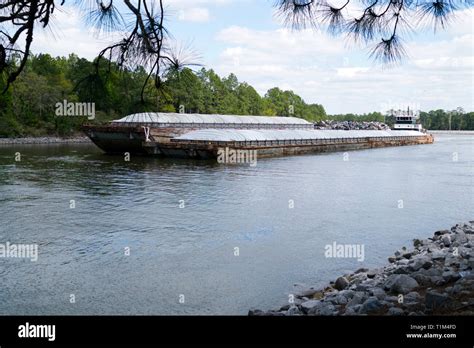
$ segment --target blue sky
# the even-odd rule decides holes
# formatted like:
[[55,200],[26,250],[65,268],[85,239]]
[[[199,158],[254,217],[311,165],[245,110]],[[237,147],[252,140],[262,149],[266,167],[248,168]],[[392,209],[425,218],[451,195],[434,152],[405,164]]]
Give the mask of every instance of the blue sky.
[[[375,111],[383,112],[391,108],[402,108],[409,106],[423,110],[443,108],[454,109],[459,106],[473,111],[474,28],[472,12],[464,11],[459,13],[457,22],[447,30],[434,35],[430,30],[408,37],[406,41],[409,57],[398,66],[390,68],[376,64],[368,57],[367,47],[351,45],[344,38],[332,37],[323,32],[313,30],[295,31],[286,29],[274,15],[273,0],[167,0],[168,28],[178,42],[191,42],[202,58],[200,63],[222,75],[227,75],[232,72],[241,80],[253,85],[262,96],[271,87],[293,90],[309,103],[321,103],[329,113],[359,113]],[[84,25],[81,15],[73,8],[65,7],[62,12],[57,13],[53,29],[55,40],[48,34],[38,34],[33,49],[37,52],[46,52],[56,55],[66,55],[72,52],[91,60],[104,45],[114,37],[100,38]]]
[[[238,26],[251,28],[255,30],[275,30],[280,27],[274,19],[273,12],[272,1],[262,0],[257,1],[245,0],[240,1],[216,2],[207,7],[204,1],[199,8],[206,9],[209,16],[208,20],[200,22],[198,15],[195,22],[191,19],[185,20],[180,20],[179,17],[186,13],[186,9],[175,9],[170,5],[173,16],[169,18],[168,23],[171,32],[175,37],[184,40],[193,40],[196,48],[203,53],[205,58],[211,62],[216,59],[220,52],[226,47],[225,43],[215,40],[216,34],[230,26]],[[202,42],[207,43],[202,46],[199,44]]]

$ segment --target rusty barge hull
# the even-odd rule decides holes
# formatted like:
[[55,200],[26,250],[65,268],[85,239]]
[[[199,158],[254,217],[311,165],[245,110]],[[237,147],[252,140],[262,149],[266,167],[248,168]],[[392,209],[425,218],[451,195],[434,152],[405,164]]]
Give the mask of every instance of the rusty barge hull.
[[271,143],[265,142],[255,144],[242,142],[197,142],[175,141],[164,143],[147,142],[143,143],[143,147],[148,154],[154,156],[160,156],[178,158],[201,159],[217,159],[219,150],[227,148],[238,151],[256,151],[258,158],[278,157],[307,154],[315,154],[319,153],[349,151],[387,147],[420,145],[433,143],[434,139],[430,134],[417,137],[412,137],[372,138],[323,139],[303,141],[288,141]]
[[[143,147],[143,143],[146,142],[146,134],[144,128],[139,126],[112,126],[108,125],[104,126],[91,126],[87,125],[82,127],[83,132],[90,138],[95,145],[105,152],[111,154],[121,154],[125,153],[147,155],[147,150]],[[175,137],[190,131],[194,129],[176,128],[157,128],[152,131],[154,140],[164,143]]]

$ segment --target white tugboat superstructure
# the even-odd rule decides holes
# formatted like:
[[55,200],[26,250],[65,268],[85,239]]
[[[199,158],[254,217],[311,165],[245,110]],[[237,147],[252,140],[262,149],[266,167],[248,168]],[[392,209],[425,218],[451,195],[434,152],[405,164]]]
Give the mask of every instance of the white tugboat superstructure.
[[400,110],[394,113],[396,119],[393,130],[411,130],[423,132],[423,126],[418,122],[419,112],[416,112],[408,108],[407,111]]

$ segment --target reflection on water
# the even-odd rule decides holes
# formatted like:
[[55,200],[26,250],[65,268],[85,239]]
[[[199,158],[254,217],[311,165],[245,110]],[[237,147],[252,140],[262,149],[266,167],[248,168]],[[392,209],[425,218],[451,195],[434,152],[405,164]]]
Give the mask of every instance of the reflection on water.
[[[430,236],[434,230],[448,227],[460,221],[473,219],[473,139],[468,136],[441,136],[431,145],[349,152],[349,162],[339,153],[258,160],[258,166],[223,166],[210,161],[167,160],[137,157],[126,163],[121,156],[106,156],[91,145],[61,145],[0,147],[0,243],[38,243],[40,259],[35,263],[20,259],[0,259],[0,314],[245,314],[250,307],[270,308],[284,303],[295,282],[316,283],[332,279],[342,272],[365,266],[380,266],[397,247],[409,244],[413,238]],[[361,263],[353,259],[325,259],[323,246],[334,242],[365,245],[365,261]],[[17,150],[23,156],[20,163],[13,161]],[[69,303],[70,294],[75,294],[76,304]],[[185,304],[178,301],[180,294],[185,295]],[[458,153],[459,161],[453,161],[453,153]],[[404,208],[398,209],[401,200]]]

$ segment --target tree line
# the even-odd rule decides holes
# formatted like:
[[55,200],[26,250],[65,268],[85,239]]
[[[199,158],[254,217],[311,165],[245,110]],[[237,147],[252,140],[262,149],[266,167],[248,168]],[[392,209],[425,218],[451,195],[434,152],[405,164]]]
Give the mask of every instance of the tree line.
[[[212,70],[203,68],[196,72],[188,68],[171,70],[166,75],[161,89],[157,91],[152,82],[147,82],[148,73],[141,65],[133,70],[109,69],[116,63],[101,61],[99,69],[107,70],[107,74],[95,74],[96,65],[92,62],[73,54],[66,57],[52,57],[48,54],[40,54],[29,57],[25,68],[17,79],[0,98],[0,136],[7,137],[18,136],[69,135],[77,132],[85,119],[78,117],[56,117],[55,106],[57,102],[95,102],[96,122],[102,123],[134,113],[147,111],[245,115],[282,116],[292,116],[314,121],[325,119],[326,113],[323,106],[318,104],[307,104],[302,98],[291,91],[284,91],[278,88],[271,88],[262,98],[254,88],[245,82],[240,82],[234,74],[222,78]],[[142,88],[146,97],[142,101]]]
[[24,69],[18,78],[0,98],[0,136],[7,137],[18,136],[69,135],[77,132],[86,119],[79,117],[57,117],[55,110],[56,103],[65,101],[72,102],[95,102],[96,117],[93,122],[102,123],[134,113],[147,111],[192,113],[279,116],[292,116],[314,121],[326,119],[325,108],[319,104],[308,104],[299,96],[292,91],[284,91],[278,88],[272,88],[262,97],[254,88],[245,82],[240,82],[234,74],[222,78],[211,69],[202,68],[196,72],[188,68],[171,70],[165,75],[162,87],[158,91],[151,81],[147,81],[148,73],[141,65],[133,70],[125,69],[114,69],[114,62],[101,60],[99,70],[107,70],[107,74],[95,74],[95,63],[71,53],[68,57],[53,57],[48,54],[31,55]]
[[[440,109],[427,112],[421,111],[419,115],[419,121],[423,126],[423,128],[430,130],[474,130],[474,112],[466,112],[460,107],[455,110],[444,110]],[[391,126],[395,123],[396,117],[392,115],[392,111],[387,111],[385,114],[378,112],[367,113],[359,115],[350,113],[349,114],[329,115],[328,119],[339,121],[379,122],[383,122]]]
[[[292,91],[284,91],[276,87],[269,89],[263,97],[248,83],[239,81],[234,74],[222,78],[211,69],[202,68],[196,72],[188,68],[170,69],[164,77],[163,86],[158,91],[148,77],[148,73],[141,65],[133,69],[115,69],[113,62],[103,60],[98,64],[73,54],[67,57],[53,57],[48,54],[30,55],[24,69],[17,79],[0,98],[0,137],[36,136],[51,135],[67,136],[77,133],[84,122],[91,122],[84,117],[60,117],[56,115],[55,105],[64,101],[73,102],[95,102],[96,117],[92,122],[102,123],[134,113],[147,111],[213,114],[256,115],[271,116],[293,116],[315,122],[328,119],[358,121],[375,121],[393,123],[393,118],[385,117],[380,111],[361,115],[351,114],[327,116],[323,106],[319,104],[309,104]],[[439,110],[420,113],[420,119],[426,129],[447,129],[474,130],[474,112],[467,113],[459,109],[454,112]],[[107,71],[107,74],[97,74],[95,69]]]

